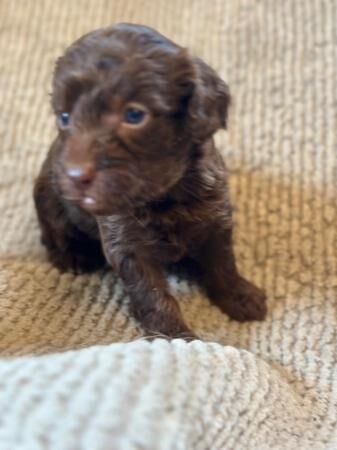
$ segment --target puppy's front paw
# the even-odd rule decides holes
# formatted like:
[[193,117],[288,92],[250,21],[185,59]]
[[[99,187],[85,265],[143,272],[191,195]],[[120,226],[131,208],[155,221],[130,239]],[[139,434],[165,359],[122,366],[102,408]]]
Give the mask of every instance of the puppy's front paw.
[[231,318],[240,322],[257,320],[260,321],[264,319],[267,313],[266,300],[266,296],[263,290],[260,289],[253,284],[239,276],[233,285],[224,287],[220,297],[220,291],[217,292],[216,298],[213,298],[222,311],[226,313]]
[[191,331],[184,322],[181,317],[180,314],[176,316],[167,314],[157,311],[156,314],[151,315],[149,321],[149,317],[141,319],[141,323],[145,332],[147,337],[150,339],[158,338],[171,339],[179,338],[184,340],[189,341],[195,340],[200,338]]
[[164,339],[169,341],[173,339],[182,339],[186,341],[186,342],[190,342],[194,340],[200,340],[200,337],[199,337],[190,330],[186,330],[186,331],[177,332],[173,333],[168,333],[152,332],[146,333],[145,337],[146,339],[151,341],[158,338]]

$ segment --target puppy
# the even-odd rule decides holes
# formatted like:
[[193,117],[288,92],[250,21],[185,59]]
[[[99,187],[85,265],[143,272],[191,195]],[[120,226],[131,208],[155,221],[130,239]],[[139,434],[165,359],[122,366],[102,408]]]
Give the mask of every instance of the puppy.
[[232,223],[226,171],[222,158],[214,145],[212,137],[219,128],[226,128],[227,112],[230,102],[228,87],[208,65],[154,30],[141,25],[120,24],[89,33],[74,43],[57,62],[53,82],[52,106],[56,116],[58,132],[35,184],[34,197],[43,241],[50,260],[59,270],[91,271],[109,263],[123,281],[130,298],[131,311],[147,334],[191,338],[195,336],[185,323],[176,300],[170,293],[164,274],[165,268],[174,264],[194,264],[199,270],[198,280],[212,301],[232,318],[240,321],[264,319],[266,312],[264,293],[241,276],[236,267],[232,243]]

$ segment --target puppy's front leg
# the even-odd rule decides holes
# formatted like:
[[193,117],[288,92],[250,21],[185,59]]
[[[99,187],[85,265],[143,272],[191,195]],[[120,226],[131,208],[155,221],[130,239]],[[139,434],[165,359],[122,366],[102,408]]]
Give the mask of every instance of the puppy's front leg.
[[230,229],[223,229],[220,224],[209,231],[209,237],[199,249],[197,258],[203,270],[203,274],[202,283],[205,288],[210,299],[216,304],[233,319],[240,321],[255,320],[263,320],[266,314],[266,298],[264,292],[239,274],[236,266],[232,241],[232,233]]
[[162,271],[155,262],[135,255],[124,255],[119,264],[118,270],[130,297],[131,305],[131,310],[134,316],[141,324],[147,333],[151,335],[162,334],[171,337],[179,337],[192,338],[193,335],[184,322],[180,309],[177,302],[173,296],[169,294],[166,280]]
[[197,339],[184,322],[179,306],[175,298],[170,294],[167,282],[165,278],[163,270],[160,265],[151,254],[150,249],[138,248],[132,252],[128,251],[120,245],[116,244],[109,234],[111,233],[111,227],[103,225],[101,221],[100,228],[105,255],[108,261],[117,272],[123,281],[126,290],[130,298],[130,309],[137,321],[139,321],[146,334],[151,336],[162,335],[173,338],[178,337],[189,339]]

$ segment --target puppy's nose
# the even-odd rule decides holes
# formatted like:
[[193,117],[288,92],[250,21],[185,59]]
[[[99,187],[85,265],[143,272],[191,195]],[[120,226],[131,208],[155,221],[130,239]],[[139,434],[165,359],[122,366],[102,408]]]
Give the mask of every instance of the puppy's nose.
[[91,164],[86,164],[88,165],[69,166],[65,169],[67,174],[78,187],[83,188],[88,187],[92,182],[95,176],[95,169],[93,165]]

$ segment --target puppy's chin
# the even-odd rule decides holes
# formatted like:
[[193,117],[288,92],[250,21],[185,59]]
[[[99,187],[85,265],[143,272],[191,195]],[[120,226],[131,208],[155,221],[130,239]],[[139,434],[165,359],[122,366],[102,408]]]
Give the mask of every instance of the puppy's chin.
[[147,202],[143,199],[130,199],[123,195],[109,192],[104,195],[101,191],[98,196],[95,192],[82,193],[63,191],[63,198],[86,212],[95,216],[129,215],[133,210],[142,206]]
[[131,206],[131,202],[120,196],[109,196],[105,201],[101,198],[96,199],[95,197],[89,194],[85,194],[79,198],[75,201],[80,208],[93,215],[98,216],[104,216],[121,215],[128,214],[134,205]]
[[78,202],[80,207],[87,212],[93,215],[98,216],[108,216],[116,214],[118,214],[121,212],[121,208],[104,205],[101,204],[97,202],[93,198],[89,196],[86,196]]

